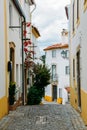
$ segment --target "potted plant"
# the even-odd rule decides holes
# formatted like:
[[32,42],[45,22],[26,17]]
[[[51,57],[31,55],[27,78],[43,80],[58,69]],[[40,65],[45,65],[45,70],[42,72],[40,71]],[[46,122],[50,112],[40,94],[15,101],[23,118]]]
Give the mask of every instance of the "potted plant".
[[10,106],[14,105],[15,99],[15,95],[16,87],[16,83],[14,82],[10,82],[9,87],[9,104]]

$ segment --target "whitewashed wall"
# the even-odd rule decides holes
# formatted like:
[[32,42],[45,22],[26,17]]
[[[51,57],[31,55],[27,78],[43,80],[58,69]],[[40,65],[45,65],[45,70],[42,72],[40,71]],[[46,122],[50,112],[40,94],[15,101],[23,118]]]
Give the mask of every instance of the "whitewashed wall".
[[[87,9],[84,13],[84,1],[79,1],[81,2],[80,5],[80,24],[78,25],[78,29],[76,23],[75,25],[75,34],[73,37],[72,28],[72,16],[70,20],[71,20],[70,25],[71,23],[71,29],[70,27],[71,34],[70,32],[71,38],[71,46],[70,44],[71,48],[71,53],[72,51],[71,57],[73,58],[77,58],[75,57],[77,50],[77,49],[80,44],[80,53],[81,53],[80,57],[80,61],[81,69],[80,67],[81,77],[81,86],[83,90],[87,91],[87,78],[86,74],[87,68],[87,26],[86,28],[87,24]],[[73,67],[71,64],[71,78],[72,76],[72,72],[73,74],[72,69],[73,71],[72,67]],[[72,5],[71,7],[71,17],[72,15]],[[73,87],[73,77],[71,83],[72,85]],[[75,22],[76,20],[76,15],[75,17]],[[72,60],[71,63],[72,65]]]
[[45,95],[50,96],[51,98],[52,94],[52,90],[51,87],[52,87],[50,83],[46,88],[45,86]]
[[34,58],[37,58],[35,59],[34,60],[35,63],[39,63],[42,64],[42,61],[40,60],[41,54],[40,53],[40,49],[38,44],[38,40],[32,32],[32,41],[35,47],[34,48],[34,53],[35,51]]
[[[69,86],[69,75],[66,75],[65,72],[65,66],[69,66],[69,59],[65,59],[61,57],[61,51],[63,50],[67,50],[65,49],[56,49],[56,57],[54,58],[52,58],[52,50],[47,50],[46,53],[46,64],[51,70],[52,65],[56,65],[57,72],[56,73],[58,74],[58,78],[57,93],[57,99],[59,96],[59,88],[62,88],[62,97],[65,101],[66,102],[68,100],[67,93],[65,89],[65,87]],[[46,89],[46,91],[45,95],[52,96],[52,90],[51,85],[48,85]]]
[[5,39],[4,41],[5,37],[5,33],[4,30],[5,32],[4,27],[4,4],[3,0],[0,0],[0,19],[1,17],[0,22],[0,97],[1,99],[4,95],[5,97],[5,88],[6,90],[5,81],[5,76],[6,78],[5,74],[5,70],[6,72],[5,67]]

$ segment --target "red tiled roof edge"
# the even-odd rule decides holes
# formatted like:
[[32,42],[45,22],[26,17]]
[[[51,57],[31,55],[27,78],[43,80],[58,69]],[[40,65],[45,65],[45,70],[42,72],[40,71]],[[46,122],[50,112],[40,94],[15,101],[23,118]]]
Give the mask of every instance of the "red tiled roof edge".
[[64,44],[60,43],[61,44],[55,44],[51,46],[48,46],[48,47],[44,49],[44,51],[49,50],[56,49],[61,48],[59,49],[64,48],[68,48],[70,46],[68,44]]

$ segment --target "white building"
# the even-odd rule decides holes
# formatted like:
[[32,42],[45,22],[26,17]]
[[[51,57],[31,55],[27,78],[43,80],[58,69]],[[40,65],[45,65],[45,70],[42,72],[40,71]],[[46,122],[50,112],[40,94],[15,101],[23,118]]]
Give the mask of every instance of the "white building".
[[9,48],[8,44],[8,40],[7,25],[7,17],[6,10],[7,12],[6,8],[7,2],[2,0],[0,0],[0,19],[1,17],[0,24],[0,41],[1,45],[0,50],[0,119],[6,114],[8,113],[8,93],[9,81],[8,83],[9,74],[7,69],[8,55],[8,48]]
[[[9,83],[12,82],[16,82],[16,91],[17,89],[16,97],[16,101],[18,101],[23,95],[23,102],[25,102],[25,100],[26,88],[24,87],[26,83],[26,75],[24,65],[24,38],[26,38],[26,36],[24,37],[23,35],[25,30],[24,29],[26,26],[26,30],[29,32],[31,31],[29,27],[30,17],[30,6],[35,4],[33,0],[0,0],[0,17],[2,18],[0,21],[0,41],[1,45],[0,50],[0,73],[1,71],[0,80],[0,118],[1,118],[8,113],[9,103],[8,101],[9,97]],[[30,32],[29,35],[28,34],[27,38],[30,38]]]
[[64,43],[57,43],[59,44],[54,44],[50,46],[49,46],[46,48],[44,50],[46,54],[46,64],[51,70],[51,76],[50,83],[45,89],[45,100],[50,101],[58,101],[56,102],[65,104],[68,100],[68,95],[67,88],[69,88],[69,51],[68,44]]
[[40,49],[38,43],[38,39],[40,36],[40,34],[38,30],[35,26],[32,26],[32,36],[33,48],[32,48],[34,52],[34,60],[35,64],[40,63],[42,63],[40,59],[41,55],[40,53]]
[[71,0],[70,13],[70,67],[71,69],[70,73],[70,77],[71,95],[71,103],[74,108],[79,111],[86,125],[87,125],[87,73],[86,75],[87,67],[87,0]]

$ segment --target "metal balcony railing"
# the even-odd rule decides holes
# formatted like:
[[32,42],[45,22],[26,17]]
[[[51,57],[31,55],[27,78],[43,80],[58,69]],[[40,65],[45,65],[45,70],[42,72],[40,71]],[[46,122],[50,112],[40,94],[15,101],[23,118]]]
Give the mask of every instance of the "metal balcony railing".
[[53,74],[51,77],[51,82],[58,82],[58,74]]

